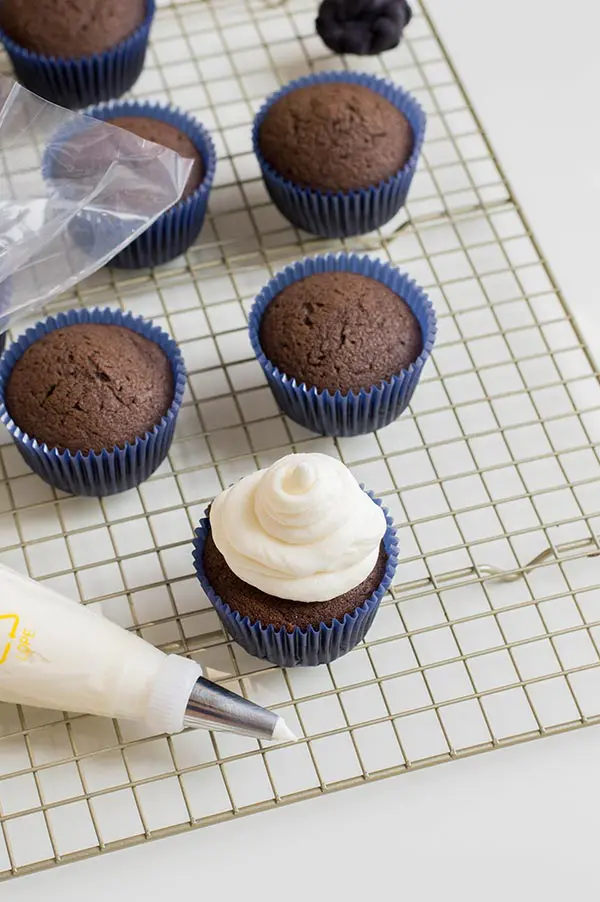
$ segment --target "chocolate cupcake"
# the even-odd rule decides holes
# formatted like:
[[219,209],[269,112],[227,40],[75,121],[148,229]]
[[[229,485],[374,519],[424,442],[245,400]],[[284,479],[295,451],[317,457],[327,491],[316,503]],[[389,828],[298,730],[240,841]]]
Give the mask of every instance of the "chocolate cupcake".
[[81,323],[54,330],[30,346],[16,363],[6,384],[5,402],[8,413],[21,429],[42,444],[73,452],[101,452],[103,448],[133,444],[137,437],[151,430],[159,422],[171,405],[174,393],[173,372],[168,357],[158,345],[141,335],[122,326],[91,323]]
[[[88,111],[89,115],[133,133],[149,141],[160,144],[195,162],[180,201],[164,213],[145,231],[111,260],[111,266],[132,269],[161,265],[185,253],[198,237],[205,219],[217,161],[215,147],[209,134],[195,118],[175,107],[153,103],[139,103],[135,101],[126,101],[95,107]],[[85,241],[85,228],[80,225],[81,229],[80,241]],[[100,224],[91,221],[90,227],[95,230]]]
[[7,49],[19,81],[36,94],[60,105],[76,108],[118,97],[131,88],[142,71],[150,29],[155,10],[155,0],[35,0],[2,0],[0,7],[0,39]]
[[379,502],[361,488],[346,467],[334,458],[318,454],[288,455],[269,468],[249,475],[217,497],[195,534],[194,559],[199,580],[229,633],[250,653],[282,666],[313,665],[330,662],[353,648],[366,635],[386,590],[391,584],[397,560],[397,542],[392,523]]
[[289,416],[307,428],[322,434],[346,436],[371,432],[388,424],[398,417],[409,403],[434,343],[436,328],[435,314],[429,298],[409,277],[388,264],[365,257],[341,254],[318,257],[294,264],[275,277],[258,296],[251,311],[249,324],[251,343],[279,406]]
[[283,95],[271,106],[259,130],[259,147],[266,162],[282,176],[295,184],[314,190],[346,193],[368,188],[394,176],[409,161],[414,144],[414,135],[406,116],[382,95],[363,85],[350,82],[318,82],[309,84]]
[[417,163],[424,136],[425,116],[416,100],[389,82],[356,73],[331,72],[304,78],[289,84],[269,99],[256,117],[253,135],[254,147],[268,192],[283,214],[301,229],[328,237],[341,237],[368,232],[381,226],[397,213],[405,201]]
[[339,271],[311,275],[284,288],[267,307],[261,321],[259,337],[265,355],[285,375],[308,387],[330,392],[357,393],[389,380],[415,362],[423,350],[423,339],[418,319],[402,298],[380,281],[356,273]]
[[7,351],[0,362],[0,420],[5,423],[25,460],[43,479],[63,491],[87,495],[107,495],[133,487],[151,475],[168,453],[185,385],[185,372],[181,355],[175,343],[162,330],[131,314],[99,309],[70,311],[30,329]]

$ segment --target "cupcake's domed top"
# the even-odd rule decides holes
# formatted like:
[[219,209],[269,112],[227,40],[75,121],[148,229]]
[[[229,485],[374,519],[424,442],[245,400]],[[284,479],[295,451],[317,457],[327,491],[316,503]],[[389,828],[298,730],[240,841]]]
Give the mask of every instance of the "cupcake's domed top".
[[392,378],[415,361],[422,351],[423,341],[419,323],[408,305],[388,287],[374,279],[350,272],[332,272],[313,275],[289,285],[269,303],[262,318],[260,330],[260,342],[266,357],[283,373],[300,383],[333,393],[366,390]]
[[205,173],[205,168],[201,153],[188,136],[175,127],[157,118],[147,115],[127,115],[105,120],[110,124],[120,127],[142,138],[177,152],[180,156],[194,161],[191,172],[181,198],[183,200],[190,196],[202,183]]
[[173,401],[174,387],[172,367],[165,353],[156,343],[123,326],[87,323],[56,329],[32,344],[14,366],[6,386],[5,401],[9,414],[22,431],[48,446],[73,451],[101,451],[134,442],[160,422]]
[[75,58],[96,54],[113,47],[127,38],[142,25],[146,15],[147,0],[0,0],[0,25],[11,39],[24,48],[45,56]]
[[397,174],[409,160],[414,146],[414,135],[408,120],[393,104],[374,90],[352,82],[320,82],[295,89],[279,98],[267,112],[259,132],[259,144],[263,157],[279,175],[300,186],[322,191],[347,192],[375,185]]

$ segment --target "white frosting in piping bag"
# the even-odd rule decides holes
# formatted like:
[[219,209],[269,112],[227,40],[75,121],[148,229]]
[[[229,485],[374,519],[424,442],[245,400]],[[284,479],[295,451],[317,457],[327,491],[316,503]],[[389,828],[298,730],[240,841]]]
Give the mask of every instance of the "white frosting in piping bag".
[[363,491],[350,471],[338,460],[323,454],[292,454],[281,459],[269,468],[247,476],[218,496],[211,507],[210,520],[214,542],[232,571],[243,581],[268,594],[286,599],[305,602],[325,601],[343,594],[359,585],[373,570],[378,558],[380,544],[386,530],[385,516],[381,508]]

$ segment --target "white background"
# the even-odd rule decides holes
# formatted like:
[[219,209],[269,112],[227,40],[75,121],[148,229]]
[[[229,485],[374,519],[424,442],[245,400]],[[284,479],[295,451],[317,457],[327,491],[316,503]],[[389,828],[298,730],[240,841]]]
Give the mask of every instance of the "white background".
[[[600,882],[595,864],[600,813],[600,730],[592,728],[416,773],[63,868],[10,882],[3,892],[13,902],[29,902],[42,896],[58,900],[155,900],[175,897],[232,899],[237,898],[333,899],[398,898],[467,900],[526,899],[593,898]],[[519,200],[589,344],[600,356],[600,318],[596,272],[600,251],[600,118],[597,95],[600,84],[600,56],[597,52],[600,6],[587,0],[428,0],[428,6]]]

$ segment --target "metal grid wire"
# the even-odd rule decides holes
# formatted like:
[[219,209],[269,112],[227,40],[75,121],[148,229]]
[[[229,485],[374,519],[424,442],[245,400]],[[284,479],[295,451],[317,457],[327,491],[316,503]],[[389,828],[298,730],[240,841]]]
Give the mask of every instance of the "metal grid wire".
[[[282,714],[302,739],[295,745],[261,743],[247,738],[193,731],[164,739],[127,723],[5,705],[0,710],[0,878],[17,874],[393,774],[596,722],[600,719],[600,457],[600,386],[592,363],[421,4],[403,46],[379,59],[333,58],[314,33],[314,0],[293,0],[275,8],[256,1],[170,2],[159,9],[150,57],[135,95],[169,100],[197,114],[216,136],[220,158],[210,217],[198,246],[170,266],[143,274],[103,271],[80,288],[75,303],[120,305],[155,319],[179,340],[191,375],[170,458],[141,489],[99,501],[61,496],[29,473],[6,436],[1,437],[0,559],[111,617],[167,650],[192,655],[211,677]],[[245,326],[253,294],[285,261],[343,243],[318,241],[291,228],[268,201],[250,147],[250,122],[263,97],[281,83],[308,71],[353,65],[388,76],[416,93],[429,114],[428,140],[406,212],[380,234],[344,242],[346,248],[369,250],[406,268],[431,293],[440,317],[439,342],[408,414],[375,435],[337,441],[315,437],[279,415],[251,353]],[[251,658],[227,639],[191,571],[191,530],[214,494],[230,482],[291,450],[338,454],[360,479],[382,496],[398,522],[402,554],[396,580],[364,645],[328,667],[282,671]],[[73,306],[74,296],[55,306]]]

